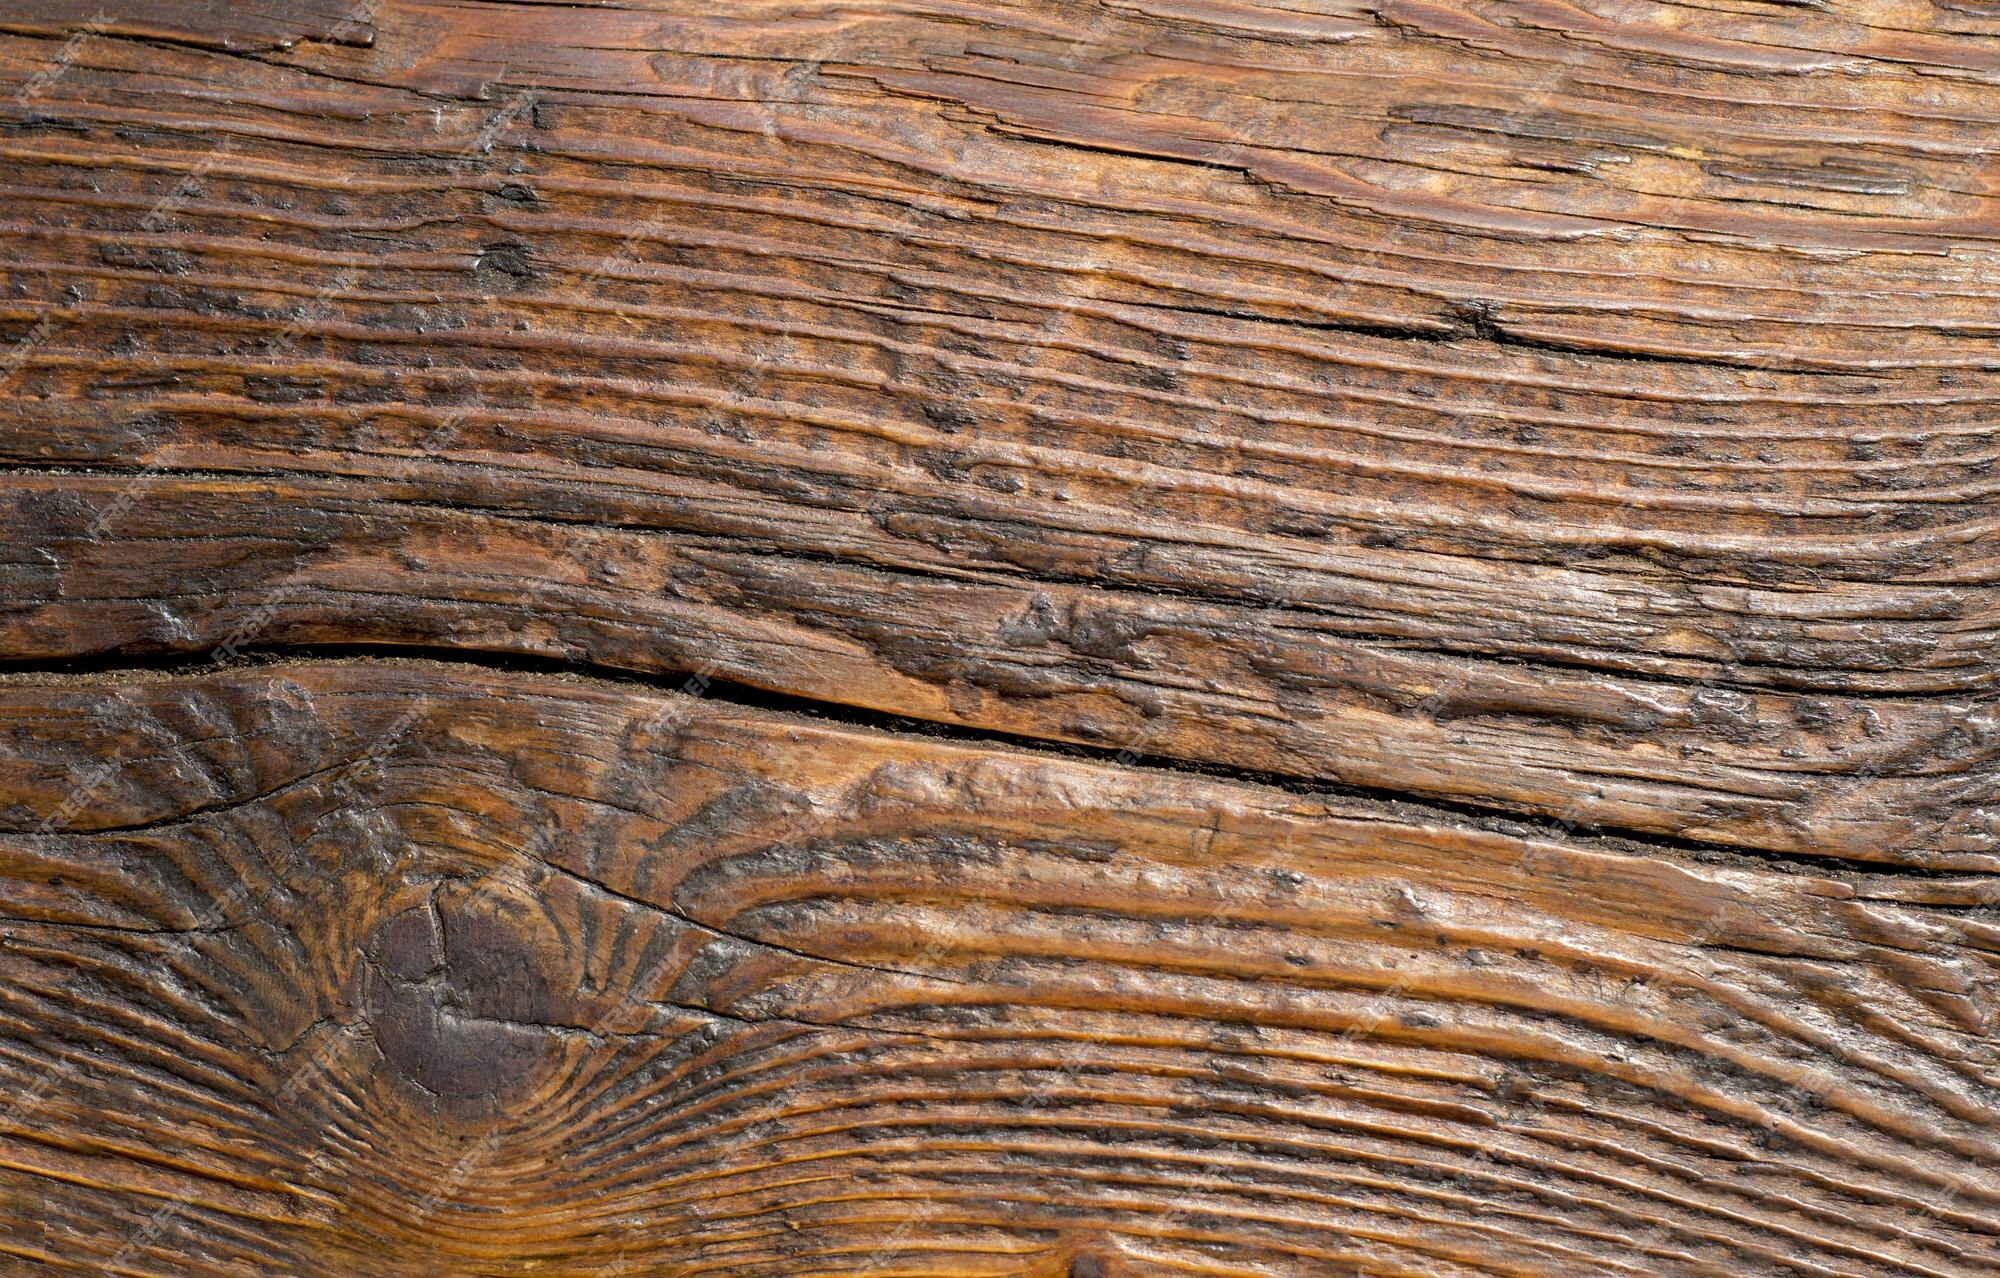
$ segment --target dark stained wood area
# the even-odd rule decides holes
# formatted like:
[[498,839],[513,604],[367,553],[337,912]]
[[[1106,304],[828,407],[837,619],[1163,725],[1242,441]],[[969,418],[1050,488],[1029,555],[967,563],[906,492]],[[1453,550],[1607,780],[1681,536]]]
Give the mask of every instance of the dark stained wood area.
[[1964,0],[164,0],[130,7],[0,0],[0,1276],[601,1278],[652,1276],[1957,1278],[2000,1272],[2000,5]]

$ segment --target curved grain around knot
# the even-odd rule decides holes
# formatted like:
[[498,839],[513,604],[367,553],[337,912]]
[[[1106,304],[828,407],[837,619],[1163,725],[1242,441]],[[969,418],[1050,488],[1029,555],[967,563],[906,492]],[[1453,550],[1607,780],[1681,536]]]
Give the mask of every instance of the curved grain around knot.
[[[130,1263],[136,1272],[474,1273],[1143,1272],[1981,1274],[2000,1267],[1991,927],[1977,917],[1984,881],[1885,878],[1721,867],[1565,836],[1530,838],[1401,815],[1383,806],[1024,751],[928,741],[593,681],[408,663],[329,663],[0,690],[0,721],[12,759],[0,951],[11,1002],[0,1066],[24,1096],[6,1120],[7,1253],[72,1268]],[[109,742],[114,767],[81,802],[56,784],[70,757]]]

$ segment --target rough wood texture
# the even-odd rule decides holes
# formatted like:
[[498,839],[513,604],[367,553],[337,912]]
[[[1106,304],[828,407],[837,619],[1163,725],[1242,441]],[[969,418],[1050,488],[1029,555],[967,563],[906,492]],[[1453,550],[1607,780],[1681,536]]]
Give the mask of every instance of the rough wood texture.
[[2000,6],[1961,0],[1300,0],[505,3],[161,0],[134,16],[56,0],[0,4],[0,734],[0,1273],[411,1274],[1973,1275],[2000,1272],[2000,315]]
[[[1481,832],[1248,785],[856,730],[598,682],[402,665],[327,663],[178,678],[6,686],[0,719],[16,777],[4,896],[10,1072],[65,1071],[0,1157],[9,1203],[0,1250],[87,1270],[163,1202],[178,1212],[124,1258],[137,1271],[252,1273],[1062,1272],[1053,1265],[1129,1255],[1149,1273],[1970,1273],[1996,1270],[1995,1045],[1973,987],[2000,947],[2000,927],[1957,912],[1986,900],[1986,882],[1703,868],[1587,844]],[[82,805],[60,812],[79,756],[115,763]]]

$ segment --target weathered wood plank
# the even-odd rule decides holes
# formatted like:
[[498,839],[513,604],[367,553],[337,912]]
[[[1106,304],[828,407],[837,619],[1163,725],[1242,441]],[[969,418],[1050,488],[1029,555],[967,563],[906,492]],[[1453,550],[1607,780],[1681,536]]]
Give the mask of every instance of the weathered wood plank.
[[[1964,129],[1997,105],[1976,75],[1985,29],[1966,14],[1901,43],[1830,11],[1759,21],[1687,10],[1688,30],[1526,4],[1459,13],[1400,4],[1310,18],[1247,7],[990,6],[821,21],[778,6],[591,11],[587,43],[562,5],[374,8],[368,48],[314,41],[254,56],[98,37],[14,121],[0,164],[12,210],[16,408],[0,431],[0,460],[124,477],[24,476],[9,498],[57,535],[19,546],[3,639],[18,659],[267,640],[470,644],[655,672],[719,651],[729,678],[924,719],[1443,798],[1634,832],[1801,853],[1991,868],[1996,620],[1989,227]],[[50,38],[0,48],[0,70],[26,76]],[[1881,97],[1848,104],[1834,90],[1866,64]]]
[[[1051,1272],[1081,1256],[1104,1272],[1323,1273],[1981,1273],[2000,1269],[2000,1187],[1990,1177],[1999,1051],[1989,1026],[2000,931],[1965,910],[1992,903],[1993,881],[1712,867],[1574,838],[1530,840],[1227,781],[878,733],[592,681],[402,663],[314,663],[192,677],[9,683],[0,689],[0,739],[8,753],[0,907],[8,1001],[0,1070],[35,1102],[6,1116],[0,1251],[94,1273],[119,1251],[134,1273]],[[109,765],[77,794],[79,760]]]
[[964,0],[818,7],[782,0],[162,2],[123,16],[60,0],[0,0],[0,663],[0,1259],[0,1271],[166,1274],[1627,1274],[1978,1275],[2000,1270],[2000,876],[2000,360],[1998,10],[1963,2]]
[[[0,501],[43,530],[33,560],[4,570],[21,585],[0,637],[21,656],[371,642],[523,651],[654,673],[685,671],[918,718],[1554,815],[1572,822],[1740,847],[1985,872],[2000,866],[1992,804],[2000,797],[2000,715],[1986,697],[1842,696],[1742,689],[1459,657],[1353,633],[1334,616],[936,567],[902,569],[759,552],[759,541],[512,513],[497,515],[388,498],[379,488],[284,479],[20,476]],[[114,530],[101,524],[103,512],[130,502]]]

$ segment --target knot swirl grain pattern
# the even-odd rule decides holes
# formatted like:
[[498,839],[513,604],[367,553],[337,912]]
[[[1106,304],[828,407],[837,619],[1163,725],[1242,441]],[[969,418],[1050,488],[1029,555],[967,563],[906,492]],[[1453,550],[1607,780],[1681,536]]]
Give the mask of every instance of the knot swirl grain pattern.
[[619,0],[157,0],[130,14],[63,0],[0,0],[0,1273],[166,1275],[1356,1275],[1967,1276],[2000,1273],[2000,226],[2000,7],[1971,0]]
[[[137,1250],[139,1272],[538,1273],[1056,1272],[1074,1256],[1136,1272],[1483,1273],[1983,1272],[1994,1265],[1997,1048],[1980,976],[1999,947],[1985,880],[1723,868],[1580,841],[1503,835],[1230,781],[875,732],[594,681],[361,661],[4,689],[0,721],[28,788],[8,818],[4,941],[11,1077],[64,1076],[8,1139],[5,1248],[15,1256],[86,1269],[160,1201],[178,1214]],[[87,742],[125,758],[85,808],[53,812],[64,764]]]

